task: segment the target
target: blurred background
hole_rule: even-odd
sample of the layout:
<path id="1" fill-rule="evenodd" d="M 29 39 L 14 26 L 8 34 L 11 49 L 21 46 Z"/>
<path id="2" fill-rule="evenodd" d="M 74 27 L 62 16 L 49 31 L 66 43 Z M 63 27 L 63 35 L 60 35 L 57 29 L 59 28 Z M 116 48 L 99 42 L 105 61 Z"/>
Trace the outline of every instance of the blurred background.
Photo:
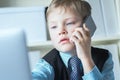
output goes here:
<path id="1" fill-rule="evenodd" d="M 28 56 L 29 54 L 29 58 L 31 69 L 31 70 L 34 68 L 36 63 L 38 62 L 39 58 L 41 58 L 49 51 L 53 48 L 52 44 L 50 40 L 48 32 L 47 27 L 45 20 L 45 10 L 48 5 L 49 7 L 49 5 L 52 0 L 0 0 L 0 30 L 1 28 L 16 27 L 20 27 L 25 29 L 27 36 L 27 44 L 29 51 Z M 94 36 L 92 38 L 92 45 L 98 47 L 109 49 L 113 56 L 114 66 L 115 77 L 116 79 L 114 80 L 119 80 L 120 78 L 120 76 L 116 76 L 119 74 L 120 75 L 120 34 L 120 0 L 85 0 L 89 2 L 92 7 L 92 16 L 94 20 L 97 27 L 97 29 Z"/>

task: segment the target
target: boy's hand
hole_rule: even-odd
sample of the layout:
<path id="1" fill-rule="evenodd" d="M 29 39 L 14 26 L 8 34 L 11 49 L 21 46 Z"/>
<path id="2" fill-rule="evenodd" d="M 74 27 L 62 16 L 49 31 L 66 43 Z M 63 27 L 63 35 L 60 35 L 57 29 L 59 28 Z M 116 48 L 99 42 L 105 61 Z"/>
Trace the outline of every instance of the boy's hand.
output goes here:
<path id="1" fill-rule="evenodd" d="M 76 48 L 76 52 L 78 57 L 82 62 L 84 70 L 85 73 L 89 72 L 93 67 L 94 65 L 91 55 L 91 41 L 90 32 L 88 28 L 87 28 L 85 24 L 83 24 L 83 27 L 77 28 L 75 30 L 72 35 L 70 40 L 74 43 Z"/>
<path id="2" fill-rule="evenodd" d="M 81 59 L 86 58 L 91 56 L 91 42 L 90 31 L 89 30 L 85 25 L 84 23 L 83 27 L 76 28 L 72 35 L 70 40 L 74 43 L 76 48 L 77 54 L 77 56 Z"/>

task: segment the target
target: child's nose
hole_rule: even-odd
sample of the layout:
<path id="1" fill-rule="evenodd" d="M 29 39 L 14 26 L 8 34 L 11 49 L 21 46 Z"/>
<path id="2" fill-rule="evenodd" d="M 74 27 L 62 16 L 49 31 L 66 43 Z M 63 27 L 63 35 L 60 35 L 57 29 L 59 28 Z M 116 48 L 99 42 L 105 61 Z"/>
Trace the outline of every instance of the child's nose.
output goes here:
<path id="1" fill-rule="evenodd" d="M 66 29 L 65 28 L 61 28 L 59 32 L 59 35 L 63 35 L 64 33 L 64 35 L 68 33 Z"/>

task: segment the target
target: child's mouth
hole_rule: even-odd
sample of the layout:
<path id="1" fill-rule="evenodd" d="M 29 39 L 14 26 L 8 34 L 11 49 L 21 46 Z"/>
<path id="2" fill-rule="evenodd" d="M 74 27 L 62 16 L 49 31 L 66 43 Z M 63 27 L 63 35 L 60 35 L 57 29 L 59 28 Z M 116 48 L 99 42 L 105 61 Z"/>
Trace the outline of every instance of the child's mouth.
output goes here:
<path id="1" fill-rule="evenodd" d="M 68 38 L 64 38 L 60 40 L 60 43 L 64 44 L 65 43 L 69 42 L 69 39 Z"/>

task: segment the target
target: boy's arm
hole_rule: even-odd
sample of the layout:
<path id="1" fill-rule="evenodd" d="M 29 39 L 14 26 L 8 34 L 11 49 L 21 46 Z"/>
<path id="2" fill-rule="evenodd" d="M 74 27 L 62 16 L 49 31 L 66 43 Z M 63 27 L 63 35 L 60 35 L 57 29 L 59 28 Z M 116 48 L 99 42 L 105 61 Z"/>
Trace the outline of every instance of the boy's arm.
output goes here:
<path id="1" fill-rule="evenodd" d="M 95 65 L 94 68 L 88 73 L 83 76 L 83 80 L 114 80 L 114 76 L 113 67 L 112 55 L 110 54 L 109 53 L 109 58 L 108 59 L 105 63 L 103 67 L 103 69 L 101 73 Z"/>
<path id="2" fill-rule="evenodd" d="M 32 75 L 32 80 L 54 80 L 54 71 L 52 66 L 43 59 L 40 59 L 38 63 L 36 65 L 34 70 L 33 68 Z"/>

